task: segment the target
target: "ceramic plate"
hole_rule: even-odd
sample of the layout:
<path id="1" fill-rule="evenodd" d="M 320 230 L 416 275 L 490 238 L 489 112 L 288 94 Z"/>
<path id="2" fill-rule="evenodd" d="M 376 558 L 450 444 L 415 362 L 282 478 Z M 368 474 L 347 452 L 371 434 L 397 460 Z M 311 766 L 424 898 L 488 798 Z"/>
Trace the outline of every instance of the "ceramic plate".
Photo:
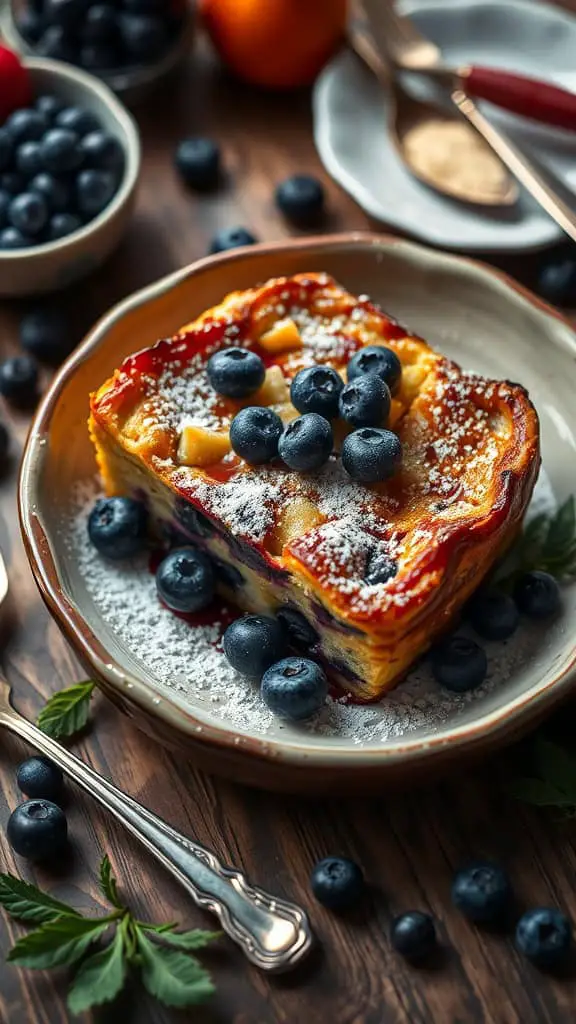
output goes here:
<path id="1" fill-rule="evenodd" d="M 24 534 L 32 567 L 48 606 L 108 694 L 155 736 L 178 747 L 204 767 L 253 784 L 295 790 L 363 789 L 432 769 L 448 758 L 485 748 L 525 727 L 570 688 L 575 651 L 576 588 L 566 588 L 566 613 L 550 629 L 525 629 L 510 645 L 494 645 L 490 652 L 490 682 L 474 695 L 450 698 L 434 685 L 425 664 L 381 704 L 362 708 L 331 703 L 313 724 L 297 727 L 283 724 L 266 712 L 255 689 L 244 681 L 207 675 L 203 652 L 193 646 L 188 626 L 161 609 L 153 597 L 154 581 L 145 564 L 130 566 L 131 590 L 125 592 L 125 571 L 104 566 L 87 549 L 84 514 L 75 511 L 92 489 L 96 465 L 85 425 L 89 392 L 97 388 L 127 354 L 171 333 L 235 288 L 242 289 L 273 276 L 324 269 L 353 292 L 367 294 L 462 365 L 498 378 L 517 379 L 528 388 L 542 417 L 544 469 L 538 499 L 548 507 L 576 481 L 576 414 L 572 395 L 576 338 L 566 321 L 497 272 L 474 263 L 386 237 L 354 234 L 253 247 L 205 260 L 144 290 L 118 306 L 98 324 L 61 372 L 35 418 L 23 460 L 20 501 Z"/>
<path id="2" fill-rule="evenodd" d="M 319 154 L 328 172 L 374 218 L 432 244 L 464 251 L 509 251 L 532 250 L 551 245 L 565 236 L 525 191 L 513 209 L 492 213 L 445 198 L 410 176 L 386 132 L 386 94 L 352 52 L 343 51 L 321 74 L 314 92 L 314 133 Z M 461 0 L 457 1 L 412 0 L 401 5 L 424 34 L 438 44 L 449 65 L 476 63 L 519 71 L 576 90 L 576 19 L 550 4 L 542 5 L 526 0 Z M 484 104 L 483 108 L 495 124 L 505 129 L 528 154 L 533 153 L 576 192 L 576 169 L 574 163 L 574 134 L 538 126 Z M 421 78 L 418 87 L 425 97 L 430 89 Z"/>

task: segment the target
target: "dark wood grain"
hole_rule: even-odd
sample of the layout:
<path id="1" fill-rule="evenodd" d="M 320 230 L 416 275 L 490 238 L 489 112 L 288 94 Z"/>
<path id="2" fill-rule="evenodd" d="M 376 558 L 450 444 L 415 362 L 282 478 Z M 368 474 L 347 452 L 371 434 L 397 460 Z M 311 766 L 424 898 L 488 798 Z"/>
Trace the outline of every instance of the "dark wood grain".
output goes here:
<path id="1" fill-rule="evenodd" d="M 292 976 L 273 980 L 252 969 L 228 941 L 206 954 L 218 986 L 210 1007 L 185 1014 L 162 1009 L 133 987 L 117 1005 L 93 1016 L 95 1024 L 160 1024 L 193 1019 L 201 1024 L 306 1024 L 313 1021 L 341 1024 L 567 1024 L 576 1018 L 576 990 L 573 980 L 541 976 L 515 954 L 509 935 L 481 934 L 450 909 L 449 889 L 454 867 L 470 857 L 487 856 L 506 863 L 515 879 L 520 905 L 558 903 L 576 919 L 576 831 L 511 802 L 501 794 L 498 778 L 508 770 L 506 757 L 431 789 L 381 802 L 306 802 L 247 790 L 199 774 L 137 732 L 104 698 L 97 699 L 94 731 L 77 746 L 80 756 L 181 830 L 190 832 L 263 885 L 308 905 L 320 945 L 307 965 Z M 288 233 L 272 203 L 273 183 L 294 170 L 321 173 L 312 142 L 309 95 L 268 97 L 227 81 L 202 49 L 181 77 L 137 112 L 146 151 L 142 184 L 135 221 L 121 249 L 100 273 L 60 301 L 68 307 L 78 335 L 115 301 L 151 280 L 204 254 L 211 234 L 220 226 L 244 223 L 266 240 Z M 72 839 L 72 855 L 59 874 L 31 870 L 0 841 L 0 867 L 30 878 L 85 909 L 97 902 L 97 865 L 106 849 L 126 895 L 142 915 L 158 920 L 180 919 L 188 927 L 210 923 L 128 836 L 82 794 L 71 790 L 68 810 Z M 42 605 L 24 557 L 16 515 L 15 493 L 18 451 L 0 494 L 0 545 L 9 567 L 11 596 L 2 664 L 13 686 L 18 707 L 32 717 L 50 692 L 80 678 L 80 667 Z M 0 1024 L 65 1024 L 71 1019 L 65 1007 L 66 974 L 23 972 L 0 965 Z M 370 900 L 357 918 L 341 921 L 313 904 L 307 881 L 312 863 L 329 852 L 347 854 L 361 863 L 371 884 Z M 171 169 L 171 154 L 176 139 L 195 132 L 208 132 L 222 143 L 228 175 L 224 188 L 213 196 L 198 198 L 183 192 Z M 431 968 L 415 971 L 391 953 L 387 935 L 392 915 L 408 908 L 428 909 L 437 918 L 443 953 Z M 18 801 L 14 768 L 26 752 L 20 743 L 4 735 L 0 748 L 0 827 Z M 366 217 L 324 174 L 329 200 L 328 230 L 370 227 Z M 14 352 L 19 307 L 6 304 L 0 310 L 1 352 Z M 532 282 L 536 260 L 527 257 L 502 264 L 528 284 Z M 20 930 L 0 912 L 0 952 L 4 955 Z M 7 409 L 2 411 L 21 447 L 28 419 Z"/>

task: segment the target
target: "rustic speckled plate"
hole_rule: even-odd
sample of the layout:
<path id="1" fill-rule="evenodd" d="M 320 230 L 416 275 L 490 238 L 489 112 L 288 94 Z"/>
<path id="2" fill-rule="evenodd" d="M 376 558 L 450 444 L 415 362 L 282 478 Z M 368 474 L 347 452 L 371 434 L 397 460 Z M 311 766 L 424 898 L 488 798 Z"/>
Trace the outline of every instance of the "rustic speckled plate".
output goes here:
<path id="1" fill-rule="evenodd" d="M 573 397 L 576 335 L 560 316 L 502 274 L 479 264 L 385 236 L 349 234 L 251 247 L 201 261 L 128 298 L 101 320 L 61 371 L 35 417 L 23 460 L 20 487 L 20 515 L 30 562 L 44 599 L 65 633 L 108 695 L 143 728 L 163 742 L 178 748 L 204 768 L 252 785 L 311 793 L 373 789 L 429 774 L 452 759 L 480 753 L 519 734 L 571 690 L 576 652 L 576 588 L 566 588 L 564 615 L 548 629 L 525 662 L 486 694 L 446 718 L 385 739 L 362 742 L 361 733 L 325 735 L 276 723 L 263 733 L 246 721 L 237 726 L 220 719 L 202 692 L 185 698 L 146 672 L 102 616 L 88 592 L 62 529 L 76 483 L 94 477 L 94 460 L 85 425 L 89 392 L 104 380 L 126 354 L 170 333 L 233 290 L 279 275 L 311 270 L 326 270 L 354 292 L 365 292 L 461 364 L 493 376 L 518 380 L 528 387 L 542 419 L 544 468 L 558 499 L 574 488 L 576 477 L 576 414 Z"/>

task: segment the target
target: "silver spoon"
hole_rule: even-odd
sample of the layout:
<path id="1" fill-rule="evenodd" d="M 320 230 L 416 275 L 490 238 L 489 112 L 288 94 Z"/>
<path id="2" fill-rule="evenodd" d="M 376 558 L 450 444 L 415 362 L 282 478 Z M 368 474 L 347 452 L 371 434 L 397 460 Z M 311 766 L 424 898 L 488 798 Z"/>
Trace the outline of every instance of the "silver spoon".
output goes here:
<path id="1" fill-rule="evenodd" d="M 310 950 L 313 938 L 307 915 L 298 905 L 275 897 L 252 885 L 240 871 L 221 864 L 216 855 L 199 843 L 181 834 L 115 786 L 13 709 L 10 702 L 10 685 L 0 674 L 0 724 L 27 741 L 57 764 L 63 772 L 101 804 L 143 844 L 150 852 L 180 883 L 196 904 L 214 913 L 218 918 L 222 928 L 240 947 L 249 960 L 263 970 L 280 972 L 293 968 Z M 8 593 L 8 581 L 4 563 L 0 554 L 0 604 Z"/>

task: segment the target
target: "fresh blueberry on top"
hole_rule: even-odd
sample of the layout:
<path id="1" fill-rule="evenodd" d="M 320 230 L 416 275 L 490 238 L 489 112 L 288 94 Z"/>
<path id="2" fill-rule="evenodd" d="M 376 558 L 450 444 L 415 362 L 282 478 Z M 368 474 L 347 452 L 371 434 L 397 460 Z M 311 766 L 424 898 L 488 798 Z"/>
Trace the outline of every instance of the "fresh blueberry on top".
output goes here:
<path id="1" fill-rule="evenodd" d="M 373 427 L 366 427 L 354 431 L 345 438 L 342 447 L 341 458 L 345 470 L 354 479 L 363 483 L 375 483 L 389 479 L 397 472 L 402 460 L 402 447 L 398 436 L 389 430 Z"/>
<path id="2" fill-rule="evenodd" d="M 25 235 L 15 227 L 9 226 L 0 231 L 0 249 L 21 249 L 28 248 L 36 244 L 32 238 Z"/>
<path id="3" fill-rule="evenodd" d="M 181 141 L 177 147 L 174 159 L 176 168 L 181 178 L 189 187 L 201 190 L 213 188 L 217 185 L 220 177 L 220 150 L 214 141 L 208 138 L 200 137 L 193 137 Z"/>
<path id="4" fill-rule="evenodd" d="M 518 921 L 515 937 L 516 948 L 538 967 L 546 969 L 558 966 L 567 960 L 572 944 L 572 926 L 566 915 L 556 908 L 539 907 L 528 911 Z"/>
<path id="5" fill-rule="evenodd" d="M 561 610 L 561 597 L 560 588 L 554 577 L 545 572 L 535 570 L 524 574 L 518 579 L 514 589 L 514 598 L 521 613 L 534 620 L 543 620 L 551 618 Z"/>
<path id="6" fill-rule="evenodd" d="M 267 616 L 254 614 L 240 617 L 228 626 L 223 636 L 223 646 L 225 655 L 232 667 L 242 674 L 254 678 L 259 679 L 268 668 L 282 658 L 286 649 L 286 639 L 278 619 Z"/>
<path id="7" fill-rule="evenodd" d="M 126 14 L 122 16 L 119 23 L 121 41 L 130 59 L 139 62 L 148 62 L 156 59 L 167 46 L 169 39 L 167 25 L 161 18 L 142 14 Z"/>
<path id="8" fill-rule="evenodd" d="M 116 136 L 103 130 L 97 130 L 87 134 L 80 140 L 80 148 L 83 158 L 83 165 L 87 167 L 116 172 L 120 171 L 124 163 L 124 150 L 122 144 Z"/>
<path id="9" fill-rule="evenodd" d="M 243 227 L 239 226 L 229 228 L 225 228 L 220 231 L 213 237 L 209 247 L 209 253 L 214 254 L 239 247 L 248 246 L 256 243 L 256 237 L 249 231 Z"/>
<path id="10" fill-rule="evenodd" d="M 15 162 L 17 171 L 21 173 L 26 177 L 31 177 L 39 173 L 43 168 L 43 163 L 41 153 L 40 145 L 38 141 L 29 141 L 21 143 L 17 148 L 15 155 Z"/>
<path id="11" fill-rule="evenodd" d="M 489 862 L 477 862 L 458 871 L 454 878 L 451 891 L 453 903 L 468 919 L 476 923 L 494 924 L 503 918 L 512 901 L 512 890 L 508 876 L 499 865 Z"/>
<path id="12" fill-rule="evenodd" d="M 299 371 L 294 377 L 291 384 L 290 395 L 292 403 L 300 413 L 316 413 L 330 420 L 339 417 L 339 398 L 344 385 L 340 376 L 333 368 L 326 366 L 312 366 Z"/>
<path id="13" fill-rule="evenodd" d="M 484 650 L 473 640 L 461 635 L 454 635 L 438 644 L 433 650 L 431 658 L 432 673 L 437 682 L 446 689 L 460 693 L 475 689 L 485 680 L 487 672 L 487 659 Z"/>
<path id="14" fill-rule="evenodd" d="M 57 174 L 69 172 L 78 168 L 82 160 L 82 156 L 79 147 L 79 135 L 68 129 L 58 127 L 50 129 L 43 137 L 40 146 L 42 159 L 46 170 Z"/>
<path id="15" fill-rule="evenodd" d="M 29 798 L 46 799 L 58 804 L 62 796 L 63 784 L 63 774 L 59 767 L 48 758 L 42 755 L 36 755 L 21 763 L 17 771 L 17 784 L 22 793 Z"/>
<path id="16" fill-rule="evenodd" d="M 510 637 L 515 631 L 519 623 L 519 612 L 513 599 L 506 593 L 493 587 L 479 589 L 470 601 L 468 607 L 468 618 L 475 631 L 484 639 L 494 641 L 501 641 Z"/>
<path id="17" fill-rule="evenodd" d="M 58 364 L 70 349 L 70 332 L 65 315 L 56 307 L 34 309 L 24 315 L 20 321 L 19 334 L 21 345 L 28 353 L 43 362 L 50 364 Z"/>
<path id="18" fill-rule="evenodd" d="M 12 113 L 5 122 L 5 128 L 12 140 L 16 145 L 26 141 L 31 141 L 39 140 L 44 134 L 48 126 L 48 122 L 45 116 L 39 111 L 32 108 L 20 108 Z"/>
<path id="19" fill-rule="evenodd" d="M 11 136 L 6 128 L 0 127 L 0 171 L 6 170 L 9 166 L 11 162 L 13 153 L 13 148 L 14 144 Z"/>
<path id="20" fill-rule="evenodd" d="M 289 467 L 298 472 L 309 472 L 320 469 L 328 460 L 333 448 L 333 438 L 332 429 L 328 420 L 316 413 L 306 413 L 287 424 L 280 438 L 278 446 L 278 454 Z"/>
<path id="21" fill-rule="evenodd" d="M 43 94 L 37 98 L 34 105 L 37 110 L 51 123 L 65 106 L 65 104 L 62 99 L 52 94 Z"/>
<path id="22" fill-rule="evenodd" d="M 70 187 L 66 181 L 47 172 L 42 172 L 35 175 L 29 183 L 29 189 L 34 192 L 42 196 L 48 207 L 52 213 L 63 212 L 67 210 L 71 203 L 72 195 Z"/>
<path id="23" fill-rule="evenodd" d="M 13 226 L 27 236 L 36 236 L 42 231 L 48 221 L 48 208 L 42 196 L 34 192 L 24 192 L 14 197 L 8 209 L 8 219 Z"/>
<path id="24" fill-rule="evenodd" d="M 233 450 L 242 458 L 251 465 L 262 465 L 271 461 L 277 456 L 279 440 L 284 428 L 284 424 L 280 418 L 272 409 L 265 407 L 248 407 L 243 409 L 233 418 L 230 428 L 230 440 Z"/>
<path id="25" fill-rule="evenodd" d="M 429 957 L 436 947 L 436 931 L 433 919 L 429 914 L 419 911 L 407 911 L 393 920 L 390 932 L 390 938 L 392 947 L 409 961 L 419 961 Z"/>
<path id="26" fill-rule="evenodd" d="M 376 374 L 386 383 L 392 394 L 396 392 L 400 383 L 402 372 L 402 365 L 397 355 L 392 349 L 381 346 L 373 345 L 362 348 L 354 354 L 348 364 L 347 370 L 348 382 L 369 374 Z"/>
<path id="27" fill-rule="evenodd" d="M 91 218 L 96 216 L 107 207 L 116 191 L 116 181 L 114 175 L 108 171 L 92 169 L 87 169 L 80 172 L 76 184 L 76 195 L 77 205 L 80 213 Z"/>
<path id="28" fill-rule="evenodd" d="M 317 222 L 321 217 L 324 211 L 324 190 L 320 181 L 311 175 L 294 175 L 281 182 L 276 188 L 275 197 L 277 205 L 287 219 L 297 225 L 304 226 Z"/>
<path id="29" fill-rule="evenodd" d="M 160 564 L 156 573 L 156 584 L 159 597 L 171 610 L 183 613 L 197 612 L 209 605 L 214 597 L 215 585 L 213 569 L 209 559 L 201 550 L 191 547 L 177 549 L 169 553 Z"/>
<path id="30" fill-rule="evenodd" d="M 389 388 L 379 376 L 373 374 L 358 377 L 346 385 L 341 392 L 339 398 L 339 410 L 342 418 L 357 427 L 370 426 L 381 426 L 386 423 L 390 411 L 391 397 Z"/>
<path id="31" fill-rule="evenodd" d="M 258 390 L 265 378 L 265 367 L 261 357 L 249 349 L 238 347 L 231 347 L 218 350 L 209 358 L 207 365 L 207 372 L 210 383 L 216 392 L 227 397 L 236 398 L 246 397 Z"/>
<path id="32" fill-rule="evenodd" d="M 62 810 L 56 804 L 44 799 L 32 799 L 21 804 L 11 813 L 7 827 L 7 839 L 12 849 L 21 856 L 32 861 L 50 861 L 62 854 L 66 847 L 68 830 L 66 818 Z"/>
<path id="33" fill-rule="evenodd" d="M 101 126 L 97 116 L 90 110 L 81 107 L 69 106 L 60 111 L 56 117 L 56 124 L 59 128 L 70 132 L 78 138 L 82 137 L 87 134 L 99 130 Z"/>
<path id="34" fill-rule="evenodd" d="M 8 400 L 16 405 L 25 406 L 33 404 L 37 397 L 38 375 L 38 369 L 34 360 L 27 355 L 8 358 L 0 363 L 0 393 Z"/>
<path id="35" fill-rule="evenodd" d="M 543 266 L 539 274 L 537 289 L 541 296 L 554 304 L 572 306 L 576 300 L 576 255 L 573 251 L 570 255 L 561 256 Z"/>
<path id="36" fill-rule="evenodd" d="M 146 510 L 143 504 L 131 498 L 115 496 L 97 500 L 88 518 L 88 529 L 89 539 L 99 553 L 113 560 L 130 558 L 143 549 L 146 537 L 147 517 Z"/>
<path id="37" fill-rule="evenodd" d="M 384 584 L 396 576 L 398 569 L 397 563 L 388 555 L 382 552 L 375 552 L 368 560 L 364 577 L 365 582 L 370 585 Z"/>
<path id="38" fill-rule="evenodd" d="M 310 624 L 304 615 L 298 610 L 287 605 L 283 605 L 275 611 L 278 620 L 286 633 L 289 642 L 291 646 L 309 651 L 313 649 L 319 642 L 319 637 L 317 632 Z"/>
<path id="39" fill-rule="evenodd" d="M 50 218 L 47 231 L 48 239 L 54 241 L 67 236 L 78 230 L 82 227 L 82 222 L 78 216 L 71 213 L 62 212 L 56 213 Z"/>
<path id="40" fill-rule="evenodd" d="M 357 906 L 364 896 L 366 887 L 363 873 L 356 863 L 347 858 L 331 856 L 320 860 L 314 867 L 311 874 L 311 885 L 314 896 L 324 906 L 332 910 L 341 911 L 352 909 Z"/>
<path id="41" fill-rule="evenodd" d="M 318 712 L 324 704 L 328 693 L 328 683 L 325 673 L 316 662 L 300 657 L 288 657 L 270 666 L 265 672 L 261 681 L 261 696 L 269 708 L 279 717 L 293 721 L 300 721 L 308 719 Z"/>

